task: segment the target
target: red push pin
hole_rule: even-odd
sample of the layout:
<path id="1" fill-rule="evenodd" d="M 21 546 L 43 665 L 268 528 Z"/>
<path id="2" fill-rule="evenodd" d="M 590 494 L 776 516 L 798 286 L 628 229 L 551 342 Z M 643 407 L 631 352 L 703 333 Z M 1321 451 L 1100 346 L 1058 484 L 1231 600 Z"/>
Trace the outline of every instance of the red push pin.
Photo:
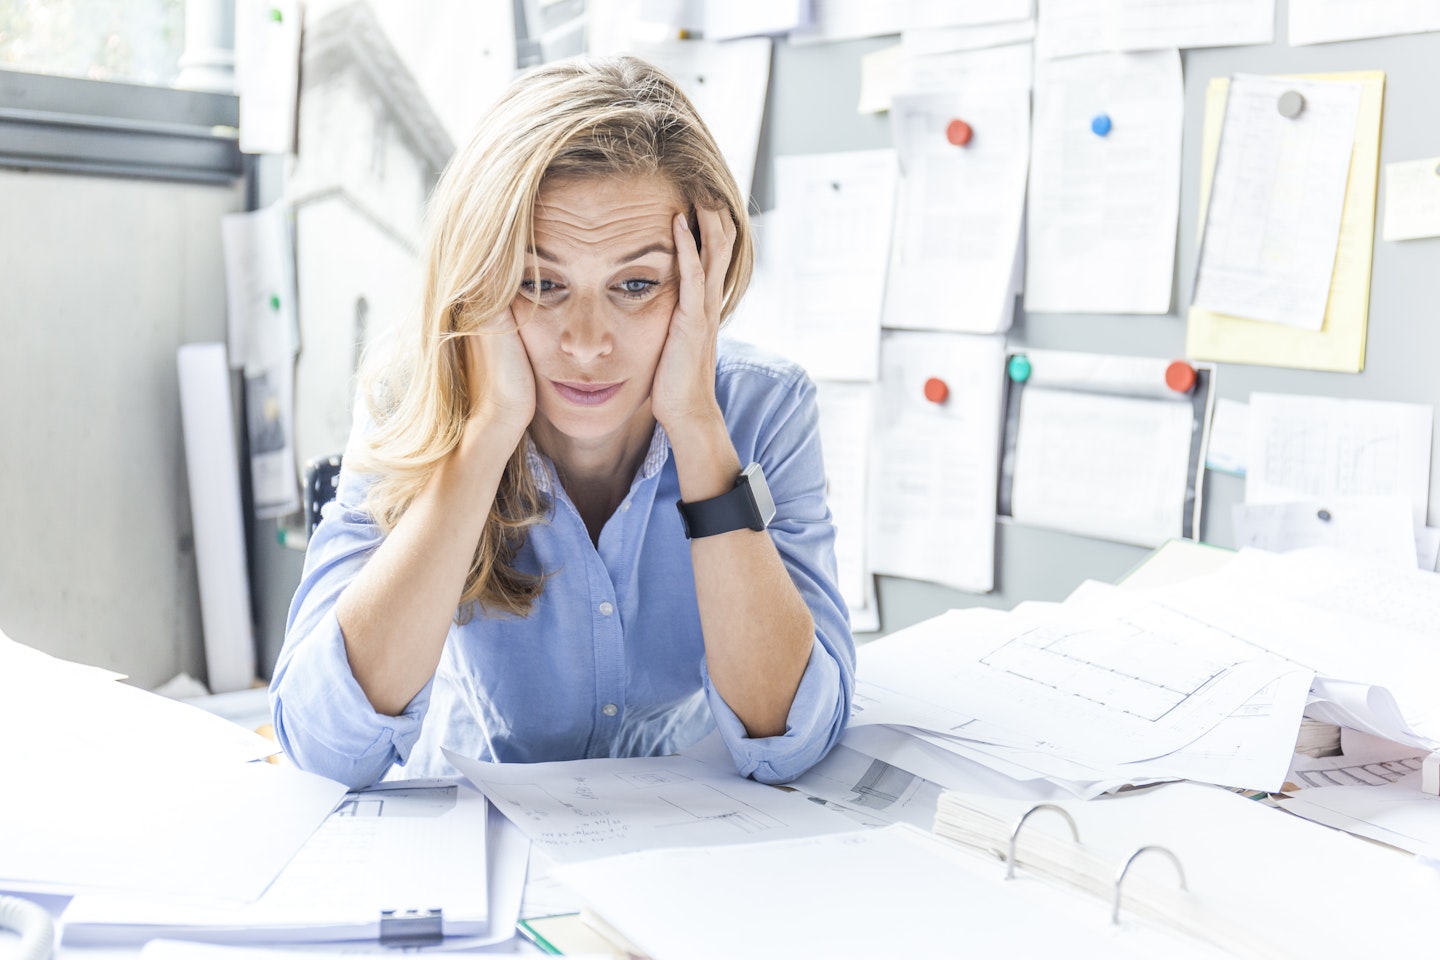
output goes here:
<path id="1" fill-rule="evenodd" d="M 1177 360 L 1172 362 L 1167 366 L 1165 374 L 1165 382 L 1170 389 L 1180 393 L 1188 393 L 1195 384 L 1197 376 L 1194 367 L 1182 360 Z"/>
<path id="2" fill-rule="evenodd" d="M 946 137 L 949 143 L 956 146 L 967 146 L 973 136 L 973 129 L 968 123 L 959 119 L 951 119 L 946 128 Z"/>
<path id="3" fill-rule="evenodd" d="M 947 384 L 939 378 L 933 377 L 927 379 L 924 385 L 924 396 L 930 402 L 938 404 L 944 403 L 948 397 L 949 390 Z"/>

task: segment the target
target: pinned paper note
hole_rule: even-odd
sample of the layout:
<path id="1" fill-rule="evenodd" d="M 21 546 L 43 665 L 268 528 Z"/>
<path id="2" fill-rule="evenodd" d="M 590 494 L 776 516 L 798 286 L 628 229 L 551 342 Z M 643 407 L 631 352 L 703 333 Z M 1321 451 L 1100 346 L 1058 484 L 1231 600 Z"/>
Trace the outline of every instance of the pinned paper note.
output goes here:
<path id="1" fill-rule="evenodd" d="M 1340 222 L 1339 239 L 1322 329 L 1310 330 L 1244 319 L 1193 306 L 1188 311 L 1186 354 L 1191 358 L 1236 363 L 1260 364 L 1342 372 L 1358 372 L 1364 368 L 1375 215 L 1375 195 L 1385 82 L 1383 71 L 1309 75 L 1299 79 L 1356 81 L 1362 86 L 1353 150 Z M 1199 220 L 1203 230 L 1229 88 L 1229 78 L 1214 78 L 1207 88 L 1202 156 Z"/>
<path id="2" fill-rule="evenodd" d="M 1440 236 L 1440 157 L 1387 164 L 1385 168 L 1386 195 L 1383 230 L 1383 239 L 1388 241 Z"/>
<path id="3" fill-rule="evenodd" d="M 1360 84 L 1240 75 L 1231 81 L 1212 189 L 1203 230 L 1194 298 L 1195 305 L 1228 315 L 1317 330 L 1322 327 L 1334 268 L 1361 93 Z"/>

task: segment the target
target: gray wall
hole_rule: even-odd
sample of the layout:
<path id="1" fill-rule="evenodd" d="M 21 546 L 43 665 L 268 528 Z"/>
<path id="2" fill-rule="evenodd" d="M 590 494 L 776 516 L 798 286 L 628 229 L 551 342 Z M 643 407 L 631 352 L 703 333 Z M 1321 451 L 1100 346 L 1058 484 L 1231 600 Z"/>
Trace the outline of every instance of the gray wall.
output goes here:
<path id="1" fill-rule="evenodd" d="M 0 627 L 12 638 L 59 656 L 115 669 L 149 688 L 183 671 L 203 678 L 204 664 L 178 399 L 176 348 L 185 342 L 224 339 L 225 304 L 218 218 L 243 206 L 242 188 L 0 170 L 0 499 L 5 517 L 0 538 Z"/>
<path id="2" fill-rule="evenodd" d="M 1384 207 L 1383 163 L 1440 155 L 1440 114 L 1434 97 L 1440 88 L 1440 33 L 1293 48 L 1285 44 L 1286 0 L 1279 0 L 1275 45 L 1184 51 L 1185 118 L 1175 298 L 1168 316 L 1097 316 L 1018 314 L 1008 343 L 1032 347 L 1178 358 L 1185 354 L 1185 311 L 1193 288 L 1203 106 L 1208 80 L 1237 73 L 1274 73 L 1382 69 L 1387 73 L 1382 141 L 1380 203 Z M 1440 239 L 1389 243 L 1379 240 L 1377 223 L 1366 370 L 1358 376 L 1222 363 L 1217 374 L 1218 396 L 1245 401 L 1251 391 L 1323 395 L 1436 404 L 1440 396 L 1434 369 L 1440 361 L 1440 324 L 1436 324 L 1436 304 L 1440 299 Z M 997 591 L 984 595 L 966 594 L 932 584 L 889 578 L 878 582 L 884 633 L 958 606 L 983 605 L 1008 608 L 1025 599 L 1060 600 L 1085 578 L 1114 581 L 1144 558 L 1143 549 L 1005 522 L 997 530 Z M 823 46 L 776 45 L 760 170 L 775 156 L 891 146 L 888 118 L 856 115 L 860 57 L 895 42 L 886 38 Z M 1243 500 L 1243 479 L 1211 472 L 1206 478 L 1201 537 L 1219 545 L 1232 545 L 1230 508 Z M 762 209 L 773 204 L 768 177 L 756 184 Z M 1430 517 L 1437 520 L 1437 488 L 1432 487 Z"/>

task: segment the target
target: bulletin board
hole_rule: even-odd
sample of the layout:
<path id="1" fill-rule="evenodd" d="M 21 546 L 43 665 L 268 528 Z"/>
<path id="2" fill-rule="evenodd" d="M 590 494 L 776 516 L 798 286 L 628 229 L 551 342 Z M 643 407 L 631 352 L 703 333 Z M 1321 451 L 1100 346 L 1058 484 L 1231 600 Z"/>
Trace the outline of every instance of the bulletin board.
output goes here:
<path id="1" fill-rule="evenodd" d="M 1184 77 L 1184 116 L 1179 216 L 1173 297 L 1169 312 L 1161 316 L 1027 313 L 1018 304 L 1007 342 L 1008 350 L 1047 349 L 1172 359 L 1186 357 L 1186 316 L 1193 290 L 1203 161 L 1202 136 L 1210 81 L 1237 73 L 1304 74 L 1383 70 L 1385 77 L 1380 164 L 1440 155 L 1440 128 L 1433 123 L 1434 64 L 1440 59 L 1440 34 L 1430 33 L 1291 48 L 1286 39 L 1288 0 L 1277 0 L 1275 42 L 1269 45 L 1185 50 L 1181 53 Z M 1440 403 L 1440 380 L 1432 372 L 1440 350 L 1440 325 L 1433 320 L 1440 297 L 1440 240 L 1381 241 L 1377 224 L 1364 371 L 1356 374 L 1224 363 L 1214 365 L 1211 397 L 1246 401 L 1252 391 L 1360 398 L 1427 404 Z M 895 44 L 894 36 L 819 45 L 776 42 L 754 196 L 761 211 L 774 207 L 771 162 L 777 156 L 892 147 L 889 117 L 884 114 L 858 114 L 862 56 Z M 1146 556 L 1146 548 L 1017 523 L 999 523 L 996 533 L 995 591 L 984 594 L 966 593 L 923 581 L 882 576 L 877 580 L 883 632 L 890 632 L 954 607 L 984 605 L 1007 609 L 1024 600 L 1061 600 L 1084 579 L 1118 580 Z M 1213 544 L 1231 546 L 1231 509 L 1244 499 L 1244 478 L 1208 471 L 1197 491 L 1198 537 Z M 1430 517 L 1440 516 L 1434 485 L 1430 493 Z M 1382 175 L 1378 200 L 1383 210 L 1385 188 Z"/>

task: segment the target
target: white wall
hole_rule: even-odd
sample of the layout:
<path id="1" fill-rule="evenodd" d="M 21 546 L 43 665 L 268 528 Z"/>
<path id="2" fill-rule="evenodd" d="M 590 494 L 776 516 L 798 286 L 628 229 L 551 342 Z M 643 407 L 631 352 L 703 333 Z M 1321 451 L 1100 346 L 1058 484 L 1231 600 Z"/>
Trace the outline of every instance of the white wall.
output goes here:
<path id="1" fill-rule="evenodd" d="M 241 186 L 205 186 L 0 170 L 0 628 L 12 638 L 57 655 L 126 672 L 138 686 L 155 686 L 182 670 L 203 678 L 203 652 L 178 404 L 175 349 L 184 342 L 224 339 L 224 288 L 218 217 L 244 207 Z"/>

